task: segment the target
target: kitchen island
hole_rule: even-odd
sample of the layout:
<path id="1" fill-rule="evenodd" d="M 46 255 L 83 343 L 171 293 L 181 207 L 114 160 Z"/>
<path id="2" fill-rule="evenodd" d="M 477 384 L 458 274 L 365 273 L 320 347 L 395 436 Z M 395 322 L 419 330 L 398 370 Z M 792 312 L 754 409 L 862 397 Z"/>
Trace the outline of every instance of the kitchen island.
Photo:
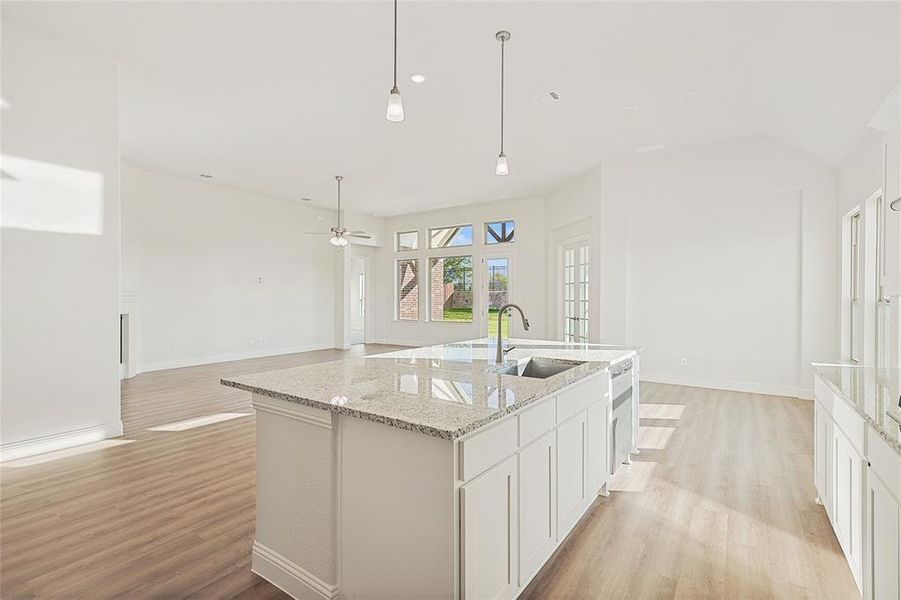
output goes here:
<path id="1" fill-rule="evenodd" d="M 602 492 L 616 466 L 616 418 L 613 411 L 611 373 L 615 372 L 632 382 L 628 413 L 628 445 L 634 448 L 637 423 L 638 349 L 532 340 L 510 340 L 504 364 L 495 364 L 495 342 L 474 340 L 224 379 L 223 384 L 252 392 L 257 422 L 257 515 L 252 570 L 297 598 L 373 597 L 398 598 L 512 598 L 519 594 Z"/>

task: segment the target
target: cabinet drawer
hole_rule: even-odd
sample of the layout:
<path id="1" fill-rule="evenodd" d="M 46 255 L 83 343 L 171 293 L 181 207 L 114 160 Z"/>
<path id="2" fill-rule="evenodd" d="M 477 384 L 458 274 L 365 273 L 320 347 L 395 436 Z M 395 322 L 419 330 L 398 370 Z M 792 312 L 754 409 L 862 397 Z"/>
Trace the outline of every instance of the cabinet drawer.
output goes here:
<path id="1" fill-rule="evenodd" d="M 864 455 L 865 423 L 863 419 L 843 399 L 835 397 L 833 401 L 832 410 L 832 418 L 835 426 L 842 431 L 855 451 L 862 456 Z"/>
<path id="2" fill-rule="evenodd" d="M 461 481 L 467 481 L 471 479 L 515 453 L 517 445 L 517 420 L 512 418 L 508 418 L 495 425 L 491 426 L 460 442 L 460 472 L 459 477 Z"/>
<path id="3" fill-rule="evenodd" d="M 901 505 L 901 457 L 871 428 L 867 426 L 867 440 L 868 458 L 871 469 L 884 483 L 897 502 Z"/>
<path id="4" fill-rule="evenodd" d="M 536 406 L 528 408 L 518 415 L 519 433 L 519 446 L 523 447 L 546 432 L 551 430 L 555 425 L 556 403 L 556 399 L 552 398 L 538 402 Z"/>
<path id="5" fill-rule="evenodd" d="M 827 384 L 818 376 L 815 379 L 814 384 L 815 402 L 820 403 L 831 418 L 834 394 Z"/>
<path id="6" fill-rule="evenodd" d="M 582 382 L 565 389 L 557 395 L 556 423 L 561 423 L 584 410 L 593 403 L 607 397 L 608 389 L 607 373 L 600 375 L 593 376 Z"/>

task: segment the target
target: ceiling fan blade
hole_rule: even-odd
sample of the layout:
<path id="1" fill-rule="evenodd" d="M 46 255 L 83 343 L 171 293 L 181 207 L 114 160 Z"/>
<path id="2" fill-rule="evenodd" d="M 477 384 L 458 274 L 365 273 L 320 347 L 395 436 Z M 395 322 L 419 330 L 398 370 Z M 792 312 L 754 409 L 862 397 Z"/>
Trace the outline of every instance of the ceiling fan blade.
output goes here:
<path id="1" fill-rule="evenodd" d="M 331 232 L 316 232 L 309 231 L 305 232 L 302 232 L 306 235 L 335 235 Z"/>
<path id="2" fill-rule="evenodd" d="M 372 239 L 372 236 L 364 233 L 348 233 L 344 236 L 349 237 L 365 239 Z"/>

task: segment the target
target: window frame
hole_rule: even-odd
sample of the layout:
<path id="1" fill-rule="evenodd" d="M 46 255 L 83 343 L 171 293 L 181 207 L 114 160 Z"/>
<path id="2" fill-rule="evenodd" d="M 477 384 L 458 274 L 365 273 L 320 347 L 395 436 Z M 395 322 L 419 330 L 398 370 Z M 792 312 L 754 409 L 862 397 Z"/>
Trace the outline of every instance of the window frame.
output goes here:
<path id="1" fill-rule="evenodd" d="M 490 230 L 490 225 L 496 224 L 511 223 L 513 224 L 512 233 L 515 237 L 516 227 L 516 220 L 512 218 L 508 219 L 499 219 L 487 221 L 484 222 L 484 238 L 483 242 L 485 246 L 501 246 L 515 243 L 515 238 L 507 241 L 493 241 L 492 233 Z"/>
<path id="2" fill-rule="evenodd" d="M 476 258 L 474 254 L 453 254 L 447 255 L 441 254 L 427 257 L 428 261 L 428 270 L 429 276 L 427 312 L 427 317 L 426 321 L 436 323 L 454 323 L 460 325 L 472 325 L 475 321 L 475 303 L 476 299 L 475 284 L 475 266 Z M 432 280 L 431 273 L 433 265 L 433 261 L 448 259 L 451 258 L 470 258 L 470 289 L 469 291 L 472 296 L 472 303 L 469 321 L 438 319 L 432 319 Z"/>
<path id="3" fill-rule="evenodd" d="M 394 260 L 394 270 L 395 320 L 403 322 L 416 322 L 421 320 L 421 292 L 422 288 L 421 273 L 419 266 L 420 261 L 419 257 L 406 257 Z M 404 318 L 401 315 L 401 284 L 402 284 L 400 267 L 402 263 L 415 263 L 417 283 L 420 292 L 417 294 L 416 315 L 416 319 Z"/>
<path id="4" fill-rule="evenodd" d="M 441 226 L 427 228 L 428 246 L 428 250 L 451 250 L 458 248 L 474 247 L 474 239 L 472 235 L 474 228 L 472 223 L 459 223 L 461 224 L 456 224 Z M 441 246 L 433 246 L 432 243 L 433 238 L 432 233 L 433 231 L 458 228 L 464 228 L 469 226 L 470 230 L 470 241 L 468 244 L 464 244 Z"/>
<path id="5" fill-rule="evenodd" d="M 396 231 L 394 236 L 395 244 L 395 252 L 415 252 L 419 250 L 419 230 L 412 230 Z M 400 241 L 400 236 L 407 234 L 415 234 L 416 240 L 414 248 L 401 248 Z"/>

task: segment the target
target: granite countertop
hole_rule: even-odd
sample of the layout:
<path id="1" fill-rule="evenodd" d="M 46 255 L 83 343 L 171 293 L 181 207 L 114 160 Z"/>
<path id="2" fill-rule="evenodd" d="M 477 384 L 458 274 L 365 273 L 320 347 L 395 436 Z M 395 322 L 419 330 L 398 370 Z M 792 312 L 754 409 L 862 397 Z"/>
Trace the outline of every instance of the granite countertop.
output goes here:
<path id="1" fill-rule="evenodd" d="M 515 346 L 507 355 L 507 364 L 536 356 L 564 361 L 581 361 L 585 363 L 546 379 L 527 378 L 495 373 L 495 341 L 481 339 L 346 359 L 331 362 L 220 379 L 222 384 L 251 392 L 345 415 L 366 419 L 448 440 L 455 439 L 582 379 L 607 370 L 610 364 L 636 355 L 640 349 L 620 347 L 519 339 L 508 340 L 504 347 Z"/>
<path id="2" fill-rule="evenodd" d="M 827 385 L 849 405 L 897 452 L 901 455 L 901 408 L 898 401 L 901 396 L 901 369 L 891 369 L 841 364 L 833 364 L 813 363 L 814 371 Z"/>

